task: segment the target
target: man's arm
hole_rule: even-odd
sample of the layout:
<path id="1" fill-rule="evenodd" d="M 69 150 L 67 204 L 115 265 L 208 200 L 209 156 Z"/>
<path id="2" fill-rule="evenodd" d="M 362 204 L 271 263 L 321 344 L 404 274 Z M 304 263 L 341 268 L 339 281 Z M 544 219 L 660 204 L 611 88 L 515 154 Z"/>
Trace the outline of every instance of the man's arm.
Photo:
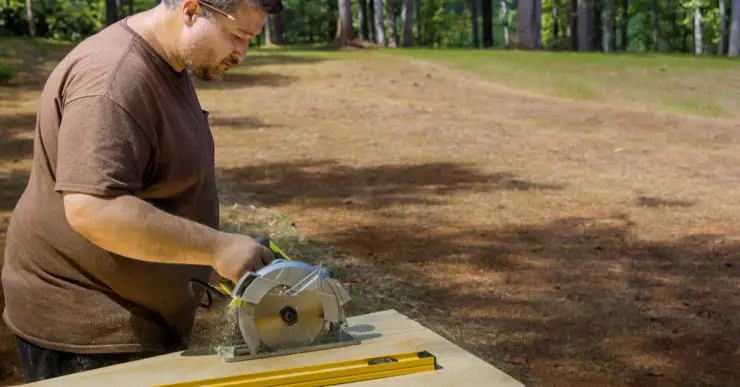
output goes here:
<path id="1" fill-rule="evenodd" d="M 129 195 L 122 195 L 114 197 L 102 197 L 81 193 L 64 193 L 64 206 L 67 219 L 72 228 L 96 245 L 106 250 L 129 258 L 152 262 L 178 264 L 191 264 L 211 266 L 223 277 L 236 283 L 243 272 L 256 270 L 275 259 L 273 254 L 247 235 L 225 233 L 186 219 L 169 214 L 136 197 Z"/>
<path id="2" fill-rule="evenodd" d="M 270 252 L 249 236 L 221 232 L 160 210 L 131 194 L 142 189 L 148 164 L 156 150 L 154 146 L 156 135 L 151 128 L 141 127 L 124 108 L 104 95 L 91 95 L 68 101 L 65 105 L 58 138 L 55 191 L 64 194 L 64 209 L 69 224 L 80 234 L 103 249 L 129 258 L 152 262 L 210 265 L 223 277 L 236 281 L 246 270 L 253 271 L 274 259 Z"/>
<path id="3" fill-rule="evenodd" d="M 80 193 L 64 193 L 64 206 L 67 219 L 73 229 L 92 242 L 102 248 L 123 256 L 150 262 L 213 265 L 218 246 L 227 242 L 221 232 L 195 222 L 169 214 L 134 196 L 124 195 L 113 197 L 104 197 Z"/>

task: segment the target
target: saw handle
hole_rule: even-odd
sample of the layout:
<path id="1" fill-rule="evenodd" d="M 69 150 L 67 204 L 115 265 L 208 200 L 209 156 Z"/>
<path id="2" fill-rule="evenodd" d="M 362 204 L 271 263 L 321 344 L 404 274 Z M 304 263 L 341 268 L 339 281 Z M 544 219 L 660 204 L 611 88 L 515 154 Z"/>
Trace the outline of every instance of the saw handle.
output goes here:
<path id="1" fill-rule="evenodd" d="M 196 279 L 190 279 L 190 293 L 194 298 L 196 295 L 195 287 L 198 287 L 204 290 L 207 296 L 207 303 L 200 302 L 200 306 L 208 310 L 212 306 L 214 294 L 220 299 L 228 300 L 232 298 L 232 293 L 237 285 L 223 279 L 219 284 L 220 290 L 213 286 Z M 258 243 L 272 251 L 276 258 L 289 261 L 293 260 L 266 236 L 260 236 L 255 238 Z"/>
<path id="2" fill-rule="evenodd" d="M 254 239 L 263 246 L 271 250 L 276 257 L 276 259 L 281 259 L 289 261 L 293 260 L 284 252 L 273 242 L 269 238 L 265 236 L 259 236 Z"/>
<path id="3" fill-rule="evenodd" d="M 195 287 L 198 287 L 204 290 L 208 300 L 205 305 L 201 301 L 199 306 L 209 310 L 212 305 L 214 295 L 224 300 L 230 299 L 230 295 L 225 294 L 214 287 L 206 283 L 196 279 L 190 279 L 190 292 L 192 297 L 196 297 Z"/>

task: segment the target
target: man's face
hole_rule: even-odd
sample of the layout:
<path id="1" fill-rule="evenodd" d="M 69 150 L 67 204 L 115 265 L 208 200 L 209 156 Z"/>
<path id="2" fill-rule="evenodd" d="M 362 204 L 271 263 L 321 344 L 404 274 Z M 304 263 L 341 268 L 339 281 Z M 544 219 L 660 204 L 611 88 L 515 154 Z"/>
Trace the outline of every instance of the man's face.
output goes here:
<path id="1" fill-rule="evenodd" d="M 246 55 L 249 41 L 261 33 L 266 17 L 266 13 L 243 2 L 235 11 L 229 14 L 233 19 L 214 11 L 206 5 L 198 4 L 198 0 L 184 0 L 181 8 L 184 17 L 193 16 L 186 24 L 181 44 L 186 66 L 199 79 L 208 81 L 213 79 L 241 61 Z M 204 10 L 208 10 L 213 15 L 210 19 L 204 16 Z"/>

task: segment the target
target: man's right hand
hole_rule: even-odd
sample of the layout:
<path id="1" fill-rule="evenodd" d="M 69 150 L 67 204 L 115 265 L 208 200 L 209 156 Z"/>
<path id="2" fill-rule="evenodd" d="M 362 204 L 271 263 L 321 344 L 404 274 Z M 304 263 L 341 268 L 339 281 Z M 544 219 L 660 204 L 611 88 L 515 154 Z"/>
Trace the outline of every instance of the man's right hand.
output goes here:
<path id="1" fill-rule="evenodd" d="M 260 244 L 254 239 L 246 235 L 223 233 L 218 240 L 218 245 L 215 252 L 214 260 L 212 265 L 219 275 L 236 283 L 245 272 L 252 271 L 256 271 L 270 263 L 276 258 L 272 251 Z"/>
<path id="2" fill-rule="evenodd" d="M 236 283 L 245 272 L 258 270 L 275 259 L 273 252 L 247 235 L 226 233 L 162 211 L 135 196 L 125 195 L 114 197 L 102 197 L 80 193 L 65 193 L 64 198 L 65 213 L 71 227 L 93 243 L 109 251 L 131 258 L 150 262 L 207 265 L 213 267 L 219 275 Z"/>

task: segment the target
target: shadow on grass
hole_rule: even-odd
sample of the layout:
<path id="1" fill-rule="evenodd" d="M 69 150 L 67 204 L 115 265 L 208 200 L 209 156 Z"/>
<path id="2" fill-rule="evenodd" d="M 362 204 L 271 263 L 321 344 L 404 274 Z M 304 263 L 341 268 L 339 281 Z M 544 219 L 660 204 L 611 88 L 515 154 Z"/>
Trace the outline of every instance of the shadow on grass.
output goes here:
<path id="1" fill-rule="evenodd" d="M 255 55 L 248 55 L 240 65 L 239 67 L 253 67 L 258 66 L 281 65 L 306 64 L 313 64 L 325 61 L 328 59 L 326 58 L 292 55 L 287 53 L 277 54 L 263 54 L 261 50 L 260 53 Z"/>
<path id="2" fill-rule="evenodd" d="M 696 203 L 695 201 L 679 200 L 672 200 L 656 197 L 638 196 L 634 201 L 637 206 L 647 207 L 651 208 L 672 207 L 679 207 L 686 208 L 693 207 Z"/>
<path id="3" fill-rule="evenodd" d="M 196 89 L 209 90 L 221 90 L 240 89 L 252 87 L 277 87 L 289 85 L 299 78 L 298 77 L 271 72 L 262 71 L 260 72 L 227 72 L 223 74 L 222 79 L 210 81 L 195 81 Z"/>
<path id="4" fill-rule="evenodd" d="M 0 192 L 0 211 L 12 211 L 21 195 L 25 189 L 30 175 L 28 170 L 23 169 L 16 169 L 9 172 L 0 171 Z"/>
<path id="5" fill-rule="evenodd" d="M 282 127 L 279 125 L 272 125 L 258 118 L 244 117 L 233 117 L 217 116 L 211 115 L 209 118 L 209 123 L 212 128 L 216 128 L 238 130 L 246 130 L 265 129 Z"/>
<path id="6" fill-rule="evenodd" d="M 395 308 L 428 326 L 529 385 L 580 383 L 593 380 L 593 385 L 608 382 L 624 385 L 731 385 L 740 379 L 737 350 L 740 338 L 740 244 L 717 235 L 697 235 L 669 241 L 640 241 L 628 219 L 600 219 L 568 217 L 547 223 L 440 232 L 433 224 L 394 224 L 389 221 L 320 236 L 322 242 L 356 259 L 337 273 L 341 278 L 360 277 L 351 290 L 356 305 L 363 305 L 358 314 L 377 309 Z M 456 282 L 445 281 L 447 271 Z"/>
<path id="7" fill-rule="evenodd" d="M 33 139 L 29 136 L 34 132 L 36 121 L 36 114 L 23 113 L 18 115 L 6 116 L 0 115 L 0 162 L 6 162 L 8 161 L 15 162 L 21 159 L 31 157 L 33 152 Z"/>
<path id="8" fill-rule="evenodd" d="M 487 174 L 466 166 L 453 163 L 435 163 L 415 165 L 386 165 L 375 167 L 354 167 L 340 164 L 332 160 L 274 163 L 241 168 L 219 170 L 220 179 L 230 181 L 238 191 L 248 194 L 258 202 L 268 206 L 301 201 L 304 205 L 319 207 L 352 206 L 359 209 L 376 209 L 388 206 L 413 204 L 436 205 L 445 203 L 445 196 L 462 191 L 473 191 L 486 192 L 494 190 L 562 190 L 564 185 L 537 183 L 519 179 L 511 173 L 505 172 Z"/>

